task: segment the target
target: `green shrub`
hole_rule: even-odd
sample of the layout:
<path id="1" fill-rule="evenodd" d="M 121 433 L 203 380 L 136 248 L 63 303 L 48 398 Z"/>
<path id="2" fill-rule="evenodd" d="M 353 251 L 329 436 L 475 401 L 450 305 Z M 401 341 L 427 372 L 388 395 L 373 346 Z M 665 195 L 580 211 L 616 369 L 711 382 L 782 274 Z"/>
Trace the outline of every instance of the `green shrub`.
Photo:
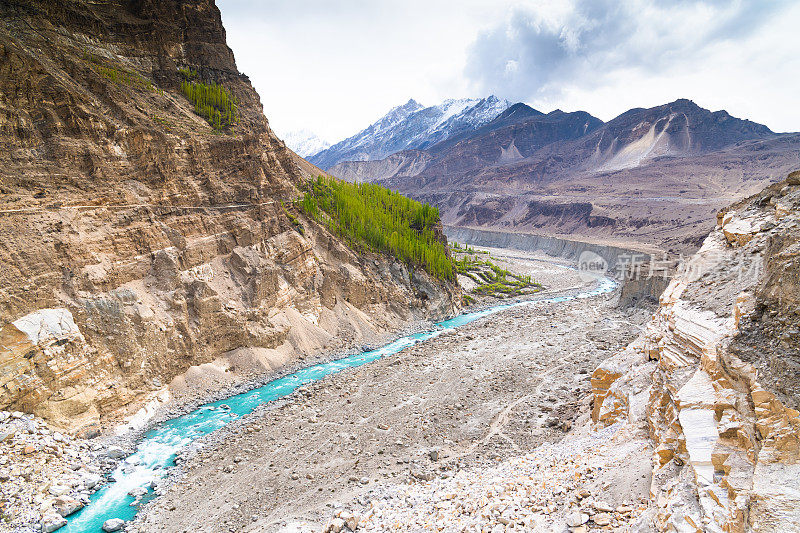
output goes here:
<path id="1" fill-rule="evenodd" d="M 380 252 L 388 252 L 408 264 L 420 266 L 433 275 L 442 279 L 453 280 L 455 275 L 453 263 L 447 255 L 445 245 L 438 241 L 433 229 L 439 222 L 439 210 L 427 204 L 422 204 L 395 192 L 374 184 L 352 184 L 320 176 L 309 184 L 308 190 L 298 205 L 311 217 L 325 225 L 334 233 L 344 238 L 353 246 Z"/>
<path id="2" fill-rule="evenodd" d="M 472 290 L 473 294 L 501 297 L 520 296 L 541 290 L 542 286 L 529 275 L 517 275 L 496 265 L 490 261 L 491 255 L 485 261 L 468 254 L 489 253 L 485 251 L 477 251 L 466 245 L 463 249 L 459 244 L 453 247 L 456 254 L 465 254 L 460 258 L 453 261 L 458 273 L 468 277 L 478 285 Z"/>
<path id="3" fill-rule="evenodd" d="M 84 51 L 83 58 L 88 62 L 91 69 L 101 76 L 115 83 L 146 90 L 151 91 L 155 89 L 151 81 L 136 72 L 117 66 L 107 64 L 109 60 L 106 60 L 100 56 Z"/>
<path id="4" fill-rule="evenodd" d="M 191 80 L 197 77 L 197 71 L 190 68 L 191 67 L 186 67 L 184 68 L 179 68 L 178 71 L 182 76 L 183 78 L 187 80 Z"/>
<path id="5" fill-rule="evenodd" d="M 232 125 L 236 122 L 238 113 L 238 101 L 222 85 L 215 83 L 207 84 L 197 81 L 184 80 L 181 84 L 181 90 L 188 100 L 194 104 L 195 112 L 206 119 L 215 129 L 221 129 Z"/>

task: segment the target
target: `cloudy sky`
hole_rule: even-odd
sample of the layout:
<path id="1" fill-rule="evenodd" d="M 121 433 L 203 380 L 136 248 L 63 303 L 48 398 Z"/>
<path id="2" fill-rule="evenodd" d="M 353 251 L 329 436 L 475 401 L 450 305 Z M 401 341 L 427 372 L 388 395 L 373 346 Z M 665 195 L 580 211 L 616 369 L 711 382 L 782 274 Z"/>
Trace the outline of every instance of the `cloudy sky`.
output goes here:
<path id="1" fill-rule="evenodd" d="M 273 127 L 279 134 L 305 128 L 332 142 L 355 133 L 410 97 L 430 106 L 446 98 L 477 97 L 493 94 L 514 101 L 523 101 L 540 110 L 586 110 L 605 121 L 632 107 L 651 107 L 685 96 L 712 110 L 725 109 L 736 116 L 761 122 L 776 131 L 800 131 L 800 2 L 788 0 L 663 0 L 656 3 L 636 0 L 458 0 L 217 0 L 239 69 L 250 76 Z"/>

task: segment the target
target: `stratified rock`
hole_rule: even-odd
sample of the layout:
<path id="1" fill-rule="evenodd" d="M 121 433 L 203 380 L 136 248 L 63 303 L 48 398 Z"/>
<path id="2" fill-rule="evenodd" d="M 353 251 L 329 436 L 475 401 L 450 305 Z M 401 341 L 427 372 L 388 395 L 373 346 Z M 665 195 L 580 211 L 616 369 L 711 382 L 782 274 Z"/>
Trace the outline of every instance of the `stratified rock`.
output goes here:
<path id="1" fill-rule="evenodd" d="M 796 342 L 800 321 L 796 312 L 800 303 L 800 189 L 786 186 L 789 181 L 775 185 L 719 214 L 719 225 L 661 296 L 660 308 L 644 334 L 627 348 L 602 364 L 593 377 L 594 419 L 609 424 L 621 421 L 646 422 L 654 443 L 652 492 L 655 496 L 655 524 L 661 530 L 787 531 L 800 529 L 800 501 L 796 481 L 800 475 L 800 386 L 795 379 L 800 362 L 800 346 Z"/>
<path id="2" fill-rule="evenodd" d="M 102 417 L 152 401 L 159 391 L 152 390 L 193 368 L 234 357 L 243 374 L 230 373 L 226 379 L 250 379 L 252 371 L 292 363 L 282 350 L 291 345 L 296 359 L 333 347 L 341 337 L 361 345 L 364 335 L 397 329 L 417 318 L 442 318 L 455 310 L 456 288 L 417 270 L 410 277 L 407 265 L 393 270 L 394 258 L 354 250 L 293 206 L 308 180 L 321 172 L 286 148 L 270 129 L 258 96 L 246 76 L 239 73 L 214 0 L 157 2 L 34 2 L 15 0 L 0 2 L 0 92 L 3 96 L 0 161 L 2 172 L 0 231 L 0 409 L 31 411 L 73 434 L 97 435 Z M 181 92 L 184 68 L 197 72 L 192 80 L 223 85 L 238 101 L 236 124 L 215 131 Z"/>

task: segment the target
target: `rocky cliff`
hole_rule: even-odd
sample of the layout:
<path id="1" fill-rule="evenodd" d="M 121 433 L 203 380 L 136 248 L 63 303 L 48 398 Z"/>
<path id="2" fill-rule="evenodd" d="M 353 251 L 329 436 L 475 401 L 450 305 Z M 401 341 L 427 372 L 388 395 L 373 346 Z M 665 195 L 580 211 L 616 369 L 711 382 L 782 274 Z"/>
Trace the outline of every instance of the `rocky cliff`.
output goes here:
<path id="1" fill-rule="evenodd" d="M 675 277 L 660 299 L 660 308 L 643 334 L 625 350 L 605 362 L 591 376 L 594 396 L 593 419 L 602 424 L 621 422 L 647 426 L 654 447 L 650 510 L 654 525 L 661 531 L 794 531 L 800 528 L 800 499 L 797 480 L 800 473 L 800 429 L 798 385 L 800 357 L 797 338 L 800 311 L 800 173 L 794 172 L 784 181 L 719 213 L 717 226 L 679 276 Z"/>
<path id="2" fill-rule="evenodd" d="M 271 131 L 255 91 L 236 66 L 214 1 L 189 2 L 178 0 L 98 3 L 83 0 L 13 1 L 0 4 L 0 314 L 0 408 L 33 412 L 64 428 L 94 432 L 101 421 L 134 410 L 147 400 L 180 390 L 205 390 L 249 378 L 324 349 L 331 350 L 367 340 L 421 317 L 441 317 L 453 311 L 453 288 L 383 256 L 357 254 L 290 207 L 305 179 L 318 170 L 293 154 Z M 219 83 L 239 102 L 237 119 L 232 126 L 213 129 L 181 92 L 181 69 L 203 84 Z"/>

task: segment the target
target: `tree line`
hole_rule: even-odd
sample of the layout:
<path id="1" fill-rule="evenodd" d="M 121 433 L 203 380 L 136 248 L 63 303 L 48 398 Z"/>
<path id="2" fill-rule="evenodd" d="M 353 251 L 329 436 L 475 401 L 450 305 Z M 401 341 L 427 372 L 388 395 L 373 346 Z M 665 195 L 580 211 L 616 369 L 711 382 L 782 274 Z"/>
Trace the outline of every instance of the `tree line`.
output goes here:
<path id="1" fill-rule="evenodd" d="M 408 264 L 420 266 L 429 273 L 442 279 L 451 280 L 455 278 L 454 266 L 446 251 L 446 246 L 436 238 L 435 229 L 440 220 L 438 209 L 427 204 L 423 204 L 381 186 L 367 183 L 353 184 L 321 176 L 311 182 L 299 205 L 309 216 L 322 223 L 330 230 L 356 247 L 361 246 L 373 251 L 388 252 Z"/>

